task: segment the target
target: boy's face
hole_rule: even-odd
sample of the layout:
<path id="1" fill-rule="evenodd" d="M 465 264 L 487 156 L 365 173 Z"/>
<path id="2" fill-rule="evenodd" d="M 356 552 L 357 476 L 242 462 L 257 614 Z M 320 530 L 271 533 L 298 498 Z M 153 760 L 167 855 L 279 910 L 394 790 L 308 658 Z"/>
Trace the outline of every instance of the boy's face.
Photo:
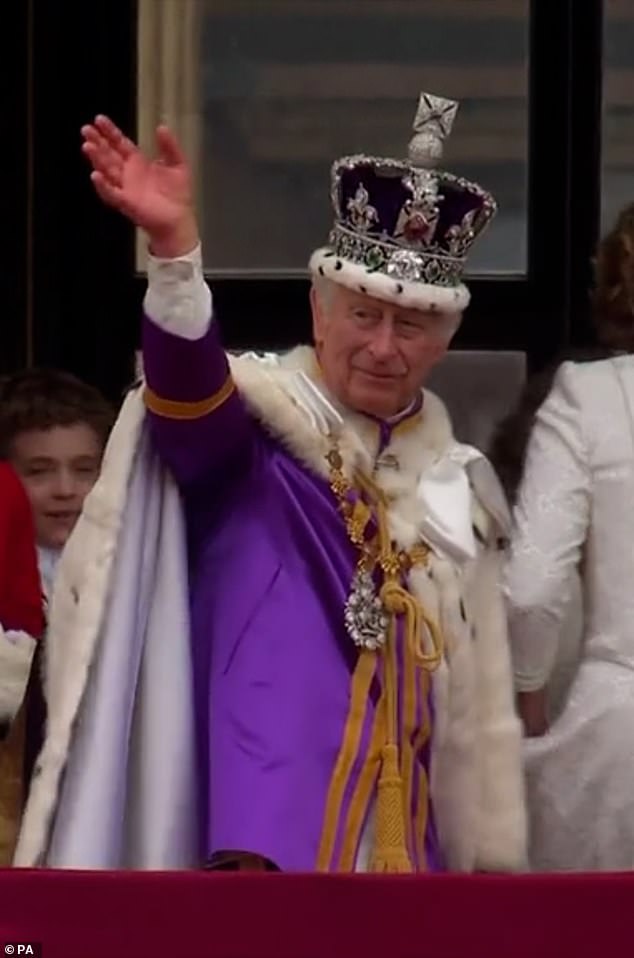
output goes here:
<path id="1" fill-rule="evenodd" d="M 44 430 L 31 430 L 20 433 L 12 442 L 11 461 L 22 479 L 32 504 L 38 545 L 59 550 L 64 546 L 81 512 L 85 498 L 98 477 L 102 453 L 101 441 L 94 430 L 84 422 L 68 426 L 57 426 Z"/>

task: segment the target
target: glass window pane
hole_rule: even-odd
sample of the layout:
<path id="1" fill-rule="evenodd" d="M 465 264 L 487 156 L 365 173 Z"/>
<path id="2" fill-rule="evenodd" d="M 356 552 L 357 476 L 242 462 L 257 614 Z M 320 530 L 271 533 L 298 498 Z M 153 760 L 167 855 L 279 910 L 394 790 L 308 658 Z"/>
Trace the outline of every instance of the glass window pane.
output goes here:
<path id="1" fill-rule="evenodd" d="M 611 227 L 619 211 L 634 200 L 634 5 L 631 0 L 609 0 L 605 5 L 604 43 L 604 91 L 602 166 L 602 231 Z"/>
<path id="2" fill-rule="evenodd" d="M 329 179 L 331 161 L 342 154 L 360 152 L 394 156 L 405 155 L 420 90 L 461 101 L 443 164 L 449 170 L 476 180 L 496 195 L 501 211 L 476 246 L 470 265 L 471 272 L 524 273 L 526 265 L 528 32 L 529 0 L 250 0 L 195 0 L 196 18 L 194 44 L 198 44 L 197 135 L 197 177 L 207 269 L 223 274 L 289 275 L 304 271 L 311 250 L 325 241 L 330 228 Z M 147 0 L 147 7 L 168 8 L 172 3 Z M 182 11 L 185 0 L 173 0 Z"/>

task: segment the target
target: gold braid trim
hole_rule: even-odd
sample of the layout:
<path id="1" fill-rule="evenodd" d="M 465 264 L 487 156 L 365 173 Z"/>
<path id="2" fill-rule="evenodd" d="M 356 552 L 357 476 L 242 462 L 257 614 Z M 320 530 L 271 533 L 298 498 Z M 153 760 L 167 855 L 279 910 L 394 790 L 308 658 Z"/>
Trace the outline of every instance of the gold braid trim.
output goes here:
<path id="1" fill-rule="evenodd" d="M 164 418 L 176 420 L 193 420 L 201 418 L 213 412 L 225 403 L 235 390 L 235 384 L 230 374 L 219 390 L 209 397 L 199 401 L 192 402 L 168 400 L 158 396 L 149 386 L 145 387 L 143 396 L 146 407 L 155 414 Z"/>
<path id="2" fill-rule="evenodd" d="M 342 743 L 331 779 L 327 796 L 321 837 L 316 866 L 318 871 L 329 871 L 333 866 L 333 856 L 340 817 L 346 790 L 361 744 L 368 699 L 372 682 L 375 675 L 377 665 L 376 656 L 368 651 L 363 651 L 360 655 L 352 678 L 349 710 Z"/>

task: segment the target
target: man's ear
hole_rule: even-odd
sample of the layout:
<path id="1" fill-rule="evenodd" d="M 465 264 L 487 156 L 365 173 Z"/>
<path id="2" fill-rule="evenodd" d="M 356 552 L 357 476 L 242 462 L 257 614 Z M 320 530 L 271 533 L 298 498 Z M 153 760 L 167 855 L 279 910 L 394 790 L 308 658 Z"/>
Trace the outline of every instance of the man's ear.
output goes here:
<path id="1" fill-rule="evenodd" d="M 315 345 L 319 346 L 323 340 L 325 319 L 321 297 L 313 284 L 310 291 L 310 302 L 312 318 L 313 337 Z"/>
<path id="2" fill-rule="evenodd" d="M 453 339 L 461 325 L 463 313 L 458 313 L 453 316 L 447 318 L 447 326 L 446 335 L 440 339 L 434 349 L 434 365 L 440 362 L 446 355 L 449 350 Z"/>
<path id="3" fill-rule="evenodd" d="M 433 364 L 435 365 L 442 361 L 446 355 L 449 349 L 451 341 L 450 339 L 446 339 L 437 344 L 434 348 L 433 357 Z"/>
<path id="4" fill-rule="evenodd" d="M 436 361 L 440 361 L 447 353 L 456 334 L 461 326 L 463 314 L 461 312 L 453 315 L 454 316 L 447 317 L 447 334 L 443 341 L 439 344 L 438 355 Z"/>

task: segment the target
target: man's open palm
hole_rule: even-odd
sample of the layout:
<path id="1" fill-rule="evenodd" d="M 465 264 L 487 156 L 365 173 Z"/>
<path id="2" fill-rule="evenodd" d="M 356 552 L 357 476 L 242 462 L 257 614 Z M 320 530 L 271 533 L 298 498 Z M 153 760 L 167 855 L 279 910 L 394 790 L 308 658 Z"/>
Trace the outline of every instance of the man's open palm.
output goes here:
<path id="1" fill-rule="evenodd" d="M 107 117 L 97 116 L 93 124 L 82 127 L 83 151 L 93 166 L 91 179 L 99 196 L 109 205 L 118 210 L 150 234 L 157 235 L 168 232 L 180 222 L 191 206 L 191 180 L 187 162 L 174 136 L 166 127 L 158 127 L 156 133 L 157 159 L 150 160 Z"/>

